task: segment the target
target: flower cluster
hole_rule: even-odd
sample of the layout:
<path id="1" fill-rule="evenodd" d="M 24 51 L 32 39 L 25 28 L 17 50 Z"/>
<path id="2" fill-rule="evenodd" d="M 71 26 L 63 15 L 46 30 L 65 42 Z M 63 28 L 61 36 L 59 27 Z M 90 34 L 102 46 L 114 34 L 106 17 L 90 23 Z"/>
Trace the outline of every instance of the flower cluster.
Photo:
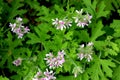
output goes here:
<path id="1" fill-rule="evenodd" d="M 59 20 L 57 17 L 56 19 L 52 19 L 53 23 L 51 24 L 55 25 L 56 29 L 64 30 L 62 29 L 67 28 L 71 26 L 73 25 L 71 25 L 72 21 L 67 19 Z"/>
<path id="2" fill-rule="evenodd" d="M 83 73 L 83 71 L 81 67 L 77 66 L 76 65 L 73 69 L 72 73 L 74 73 L 74 77 L 76 78 L 77 77 L 79 73 Z"/>
<path id="3" fill-rule="evenodd" d="M 15 66 L 17 66 L 21 65 L 22 61 L 22 59 L 20 58 L 17 59 L 12 62 Z"/>
<path id="4" fill-rule="evenodd" d="M 57 78 L 53 75 L 56 74 L 52 72 L 54 71 L 48 71 L 48 69 L 46 69 L 46 70 L 42 75 L 42 71 L 41 73 L 40 71 L 36 73 L 36 74 L 32 80 L 55 80 Z"/>
<path id="5" fill-rule="evenodd" d="M 79 55 L 78 53 L 78 57 L 81 61 L 82 60 L 85 58 L 89 63 L 92 59 L 93 49 L 93 44 L 94 43 L 90 42 L 86 45 L 86 48 L 84 44 L 81 45 L 79 49 L 80 51 Z"/>
<path id="6" fill-rule="evenodd" d="M 76 19 L 75 20 L 75 24 L 76 23 L 78 27 L 80 27 L 84 28 L 84 26 L 88 26 L 89 23 L 91 23 L 92 16 L 87 13 L 86 15 L 84 14 L 83 16 L 83 9 L 79 10 L 81 11 L 76 10 L 76 16 L 72 18 Z"/>
<path id="7" fill-rule="evenodd" d="M 45 57 L 46 62 L 51 70 L 52 67 L 53 69 L 58 67 L 62 67 L 62 65 L 65 61 L 64 57 L 65 53 L 63 50 L 61 51 L 59 51 L 57 56 L 55 58 L 54 55 L 52 53 L 46 54 L 46 59 Z"/>
<path id="8" fill-rule="evenodd" d="M 9 24 L 9 28 L 10 27 L 12 32 L 17 34 L 18 36 L 18 38 L 22 38 L 25 33 L 29 33 L 27 32 L 31 30 L 27 27 L 23 26 L 22 18 L 18 17 L 17 16 L 15 23 L 12 24 L 12 23 Z"/>
<path id="9" fill-rule="evenodd" d="M 88 26 L 89 23 L 91 23 L 92 16 L 87 13 L 88 14 L 82 14 L 84 13 L 82 8 L 79 12 L 77 9 L 73 15 L 76 15 L 70 19 L 72 20 L 70 20 L 65 18 L 62 20 L 57 19 L 59 18 L 53 19 L 52 18 L 53 23 L 51 24 L 53 25 L 57 28 L 55 29 L 60 29 L 61 30 L 66 29 L 68 27 L 72 26 L 72 21 L 73 23 L 72 19 L 74 19 L 74 21 L 78 27 L 80 27 L 84 28 L 84 26 Z"/>

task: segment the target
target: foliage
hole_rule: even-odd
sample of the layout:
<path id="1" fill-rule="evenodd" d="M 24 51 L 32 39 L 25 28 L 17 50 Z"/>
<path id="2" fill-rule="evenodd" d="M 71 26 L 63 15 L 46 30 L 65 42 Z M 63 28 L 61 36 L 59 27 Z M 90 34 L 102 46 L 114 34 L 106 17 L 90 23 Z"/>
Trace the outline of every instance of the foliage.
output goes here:
<path id="1" fill-rule="evenodd" d="M 108 79 L 116 80 L 120 79 L 119 75 L 120 65 L 120 42 L 120 17 L 117 18 L 112 16 L 115 15 L 119 16 L 120 12 L 119 9 L 120 5 L 119 0 L 61 0 L 44 0 L 46 1 L 38 0 L 0 0 L 0 72 L 0 80 L 33 80 L 37 78 L 43 79 L 50 78 L 47 80 L 54 80 L 56 77 L 56 80 L 67 80 L 65 79 L 74 80 L 110 80 Z M 29 27 L 30 31 L 22 37 L 18 39 L 14 32 L 16 25 L 12 24 L 12 26 L 10 29 L 10 23 L 17 23 L 15 20 L 16 17 L 22 17 L 23 21 L 20 25 L 23 24 Z M 53 60 L 54 68 L 50 69 L 50 64 L 51 66 Z M 62 29 L 56 29 L 56 27 L 65 27 Z M 80 25 L 78 23 L 83 21 L 84 24 Z M 115 13 L 111 13 L 113 10 Z M 56 24 L 55 21 L 59 21 Z M 66 23 L 68 19 L 68 24 Z M 54 67 L 57 65 L 59 67 Z M 107 6 L 104 4 L 108 4 Z M 20 30 L 16 31 L 16 33 Z M 59 63 L 60 65 L 56 64 Z"/>

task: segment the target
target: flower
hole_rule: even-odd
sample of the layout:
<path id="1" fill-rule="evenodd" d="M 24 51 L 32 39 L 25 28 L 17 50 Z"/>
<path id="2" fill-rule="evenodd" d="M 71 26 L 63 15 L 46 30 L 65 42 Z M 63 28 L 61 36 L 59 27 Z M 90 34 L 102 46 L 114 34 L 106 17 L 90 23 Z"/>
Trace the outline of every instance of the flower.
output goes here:
<path id="1" fill-rule="evenodd" d="M 55 80 L 57 78 L 53 75 L 55 74 L 52 70 L 50 71 L 49 72 L 47 68 L 46 71 L 42 73 L 41 71 L 40 73 L 40 71 L 36 73 L 36 74 L 32 80 Z"/>
<path id="2" fill-rule="evenodd" d="M 81 61 L 85 56 L 83 53 L 79 53 L 81 54 L 78 54 L 78 59 L 79 57 Z"/>
<path id="3" fill-rule="evenodd" d="M 16 19 L 17 22 L 22 22 L 22 18 L 18 17 Z"/>
<path id="4" fill-rule="evenodd" d="M 22 38 L 24 34 L 29 32 L 31 30 L 29 28 L 22 25 L 23 24 L 22 19 L 23 18 L 17 17 L 16 20 L 16 22 L 12 24 L 12 23 L 9 24 L 9 28 L 10 27 L 12 32 L 17 34 L 18 36 L 18 38 Z"/>
<path id="5" fill-rule="evenodd" d="M 45 73 L 44 71 L 45 78 L 48 80 L 55 80 L 57 78 L 55 77 L 54 76 L 55 72 L 54 74 L 53 71 L 48 71 L 48 70 L 47 68 Z"/>
<path id="6" fill-rule="evenodd" d="M 53 69 L 58 67 L 62 67 L 62 65 L 65 61 L 64 57 L 65 53 L 63 49 L 62 51 L 59 51 L 57 56 L 55 58 L 55 55 L 54 57 L 52 53 L 46 54 L 46 58 L 43 59 L 47 61 L 46 62 L 51 70 L 52 67 Z"/>
<path id="7" fill-rule="evenodd" d="M 73 69 L 72 73 L 74 73 L 74 75 L 75 79 L 78 75 L 78 74 L 83 73 L 83 71 L 81 67 L 79 66 L 75 66 Z"/>
<path id="8" fill-rule="evenodd" d="M 79 10 L 81 11 L 77 10 L 76 9 L 76 13 L 80 15 L 82 15 L 83 11 L 83 9 Z"/>
<path id="9" fill-rule="evenodd" d="M 17 66 L 21 65 L 22 61 L 22 59 L 20 58 L 17 59 L 12 62 L 15 66 Z"/>
<path id="10" fill-rule="evenodd" d="M 77 54 L 78 58 L 81 60 L 86 59 L 88 63 L 89 62 L 94 58 L 92 58 L 93 50 L 93 43 L 91 42 L 89 42 L 85 47 L 84 44 L 80 45 L 79 51 L 80 50 L 79 54 Z"/>
<path id="11" fill-rule="evenodd" d="M 83 14 L 83 9 L 79 10 L 81 11 L 77 10 L 76 11 L 76 16 L 73 17 L 74 20 L 75 18 L 75 23 L 76 23 L 78 27 L 80 27 L 84 28 L 84 26 L 88 26 L 89 23 L 91 23 L 92 16 L 91 16 L 87 13 L 88 14 Z"/>
<path id="12" fill-rule="evenodd" d="M 52 19 L 53 23 L 51 24 L 53 25 L 57 28 L 55 29 L 59 29 L 62 30 L 67 28 L 68 27 L 72 26 L 71 23 L 73 22 L 67 19 L 59 20 L 57 17 L 56 19 Z"/>
<path id="13" fill-rule="evenodd" d="M 78 21 L 77 26 L 80 27 L 84 28 L 84 26 L 88 26 L 89 25 L 85 22 Z"/>

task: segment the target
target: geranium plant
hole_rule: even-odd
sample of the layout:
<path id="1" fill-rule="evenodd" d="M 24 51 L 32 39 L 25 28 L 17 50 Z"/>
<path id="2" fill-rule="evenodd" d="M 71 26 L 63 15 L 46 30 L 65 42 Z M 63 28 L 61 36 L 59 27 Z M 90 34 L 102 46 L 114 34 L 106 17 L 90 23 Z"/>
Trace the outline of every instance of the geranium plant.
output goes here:
<path id="1" fill-rule="evenodd" d="M 120 13 L 119 6 L 120 8 L 119 0 L 110 1 L 108 6 L 104 5 L 109 1 L 107 0 L 61 0 L 51 0 L 53 1 L 47 0 L 44 1 L 40 0 L 1 0 L 0 3 L 0 72 L 0 80 L 120 80 L 119 74 L 120 66 L 120 61 L 119 57 L 120 45 L 119 40 L 120 42 L 120 30 L 119 26 L 120 22 Z M 117 17 L 113 16 L 116 15 Z"/>

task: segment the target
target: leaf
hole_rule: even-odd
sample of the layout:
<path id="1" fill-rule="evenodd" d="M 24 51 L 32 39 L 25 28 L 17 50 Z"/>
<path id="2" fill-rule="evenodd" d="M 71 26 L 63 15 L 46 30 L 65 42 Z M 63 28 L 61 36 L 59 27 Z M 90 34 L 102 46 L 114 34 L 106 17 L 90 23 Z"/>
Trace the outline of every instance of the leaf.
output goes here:
<path id="1" fill-rule="evenodd" d="M 82 30 L 80 34 L 79 34 L 82 38 L 83 41 L 88 42 L 89 40 L 89 36 L 88 32 L 84 30 L 83 32 Z"/>
<path id="2" fill-rule="evenodd" d="M 96 39 L 106 33 L 104 32 L 106 31 L 102 31 L 103 25 L 101 21 L 99 21 L 96 25 L 96 26 L 92 28 L 92 35 L 90 40 L 93 41 L 97 40 Z"/>
<path id="3" fill-rule="evenodd" d="M 102 67 L 102 69 L 106 76 L 111 77 L 112 77 L 112 72 L 113 72 L 111 68 L 109 67 L 115 67 L 115 65 L 112 61 L 111 63 L 111 60 L 102 60 L 101 58 L 100 62 Z"/>
<path id="4" fill-rule="evenodd" d="M 120 65 L 117 67 L 116 67 L 113 73 L 113 75 L 112 80 L 120 80 Z"/>
<path id="5" fill-rule="evenodd" d="M 29 33 L 27 36 L 31 39 L 26 42 L 27 44 L 31 44 L 40 43 L 41 42 L 39 38 L 40 37 L 38 37 L 33 33 Z"/>
<path id="6" fill-rule="evenodd" d="M 78 78 L 76 78 L 73 76 L 60 76 L 55 80 L 82 80 Z"/>
<path id="7" fill-rule="evenodd" d="M 113 21 L 110 25 L 111 28 L 115 29 L 116 32 L 118 28 L 119 30 L 120 28 L 120 20 L 113 20 Z"/>
<path id="8" fill-rule="evenodd" d="M 105 7 L 105 5 L 103 1 L 102 2 L 98 4 L 100 5 L 96 8 L 98 8 L 97 13 L 96 19 L 97 18 L 104 17 L 108 17 L 107 16 L 109 13 L 109 11 L 104 11 Z"/>
<path id="9" fill-rule="evenodd" d="M 69 31 L 66 35 L 65 33 L 65 38 L 68 40 L 72 40 L 73 32 L 74 31 Z"/>
<path id="10" fill-rule="evenodd" d="M 107 44 L 106 45 L 105 41 L 94 41 L 94 47 L 98 50 L 104 50 L 104 48 L 105 48 Z"/>
<path id="11" fill-rule="evenodd" d="M 72 63 L 69 59 L 66 59 L 65 63 L 63 65 L 65 72 L 70 72 L 71 71 Z M 68 67 L 68 65 L 69 65 L 69 66 Z"/>
<path id="12" fill-rule="evenodd" d="M 4 77 L 0 76 L 0 80 L 10 80 L 6 77 Z"/>
<path id="13" fill-rule="evenodd" d="M 94 0 L 92 4 L 91 1 L 92 0 L 83 0 L 84 3 L 87 8 L 85 8 L 85 10 L 94 16 L 96 15 L 95 12 L 96 7 L 97 3 L 97 2 L 98 1 Z"/>
<path id="14" fill-rule="evenodd" d="M 89 75 L 89 76 L 91 79 L 92 80 L 107 80 L 107 77 L 112 77 L 112 72 L 113 72 L 111 68 L 111 67 L 115 67 L 115 65 L 112 61 L 111 63 L 111 60 L 108 60 L 104 59 L 106 60 L 97 58 L 94 60 L 94 64 L 92 64 L 90 68 L 89 67 L 87 71 Z"/>
<path id="15" fill-rule="evenodd" d="M 104 9 L 109 10 L 110 10 L 114 11 L 118 9 L 120 6 L 120 2 L 119 4 L 120 0 L 105 0 L 105 2 L 104 0 L 105 4 L 107 4 L 106 8 Z"/>
<path id="16" fill-rule="evenodd" d="M 8 21 L 9 23 L 12 19 L 18 15 L 21 15 L 27 12 L 26 10 L 18 9 L 24 6 L 24 4 L 20 2 L 22 1 L 20 0 L 14 0 L 11 2 L 11 6 L 8 10 L 9 12 L 9 16 Z"/>

